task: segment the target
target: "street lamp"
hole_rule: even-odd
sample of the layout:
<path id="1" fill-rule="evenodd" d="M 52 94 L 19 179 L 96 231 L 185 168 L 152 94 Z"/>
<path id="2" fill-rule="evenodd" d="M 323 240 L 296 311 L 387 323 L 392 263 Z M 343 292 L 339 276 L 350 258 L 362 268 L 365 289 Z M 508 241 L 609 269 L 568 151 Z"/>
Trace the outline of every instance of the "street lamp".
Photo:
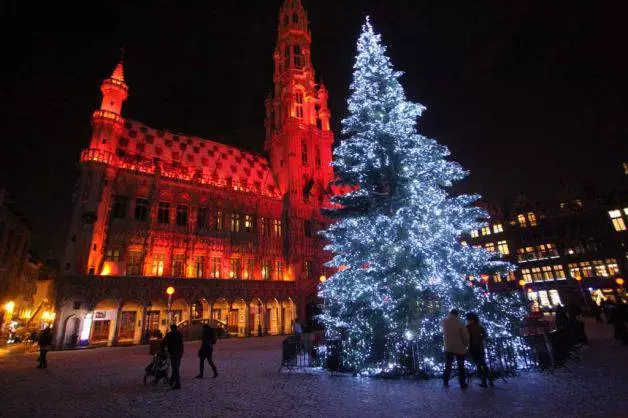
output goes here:
<path id="1" fill-rule="evenodd" d="M 171 311 L 172 300 L 172 296 L 175 292 L 175 291 L 174 287 L 170 286 L 166 289 L 166 292 L 168 296 L 168 311 L 167 313 L 168 321 L 171 325 L 172 322 Z"/>
<path id="2" fill-rule="evenodd" d="M 585 296 L 584 292 L 582 288 L 582 277 L 578 276 L 573 278 L 578 282 L 578 284 L 581 295 L 584 301 L 587 306 L 589 305 L 588 299 Z"/>
<path id="3" fill-rule="evenodd" d="M 327 279 L 328 278 L 324 275 L 322 275 L 319 277 L 319 281 L 322 283 L 324 283 Z"/>

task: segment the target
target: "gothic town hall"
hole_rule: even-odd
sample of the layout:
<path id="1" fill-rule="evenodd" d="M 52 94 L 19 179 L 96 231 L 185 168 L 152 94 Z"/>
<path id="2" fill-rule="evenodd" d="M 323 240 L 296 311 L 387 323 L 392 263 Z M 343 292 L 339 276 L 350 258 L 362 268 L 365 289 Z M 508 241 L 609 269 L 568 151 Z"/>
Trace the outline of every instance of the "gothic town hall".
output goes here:
<path id="1" fill-rule="evenodd" d="M 56 295 L 55 344 L 137 344 L 166 330 L 169 320 L 191 330 L 195 324 L 212 322 L 234 336 L 290 333 L 291 321 L 298 316 L 303 324 L 311 318 L 318 283 L 328 274 L 322 265 L 330 256 L 323 251 L 323 241 L 316 233 L 330 222 L 321 215 L 321 208 L 329 205 L 333 138 L 325 86 L 316 83 L 310 55 L 311 40 L 307 15 L 299 0 L 286 0 L 280 11 L 277 42 L 274 54 L 273 92 L 266 101 L 265 138 L 264 146 L 269 158 L 203 138 L 177 133 L 130 119 L 121 111 L 130 91 L 125 79 L 123 61 L 101 85 L 102 103 L 91 117 L 92 137 L 80 156 L 80 178 L 75 191 L 72 219 Z M 168 287 L 174 294 L 165 294 Z"/>

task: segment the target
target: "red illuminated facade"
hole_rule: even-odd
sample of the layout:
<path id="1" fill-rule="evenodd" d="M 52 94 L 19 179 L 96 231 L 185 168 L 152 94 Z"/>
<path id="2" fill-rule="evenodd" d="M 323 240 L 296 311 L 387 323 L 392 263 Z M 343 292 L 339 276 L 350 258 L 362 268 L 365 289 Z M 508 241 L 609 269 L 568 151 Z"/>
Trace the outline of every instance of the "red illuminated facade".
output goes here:
<path id="1" fill-rule="evenodd" d="M 89 146 L 81 152 L 80 177 L 75 194 L 75 205 L 62 268 L 67 280 L 99 280 L 100 291 L 114 295 L 112 309 L 123 315 L 126 292 L 143 293 L 141 284 L 135 289 L 133 277 L 141 283 L 151 280 L 150 287 L 159 293 L 160 286 L 154 280 L 174 281 L 187 289 L 189 299 L 181 319 L 192 318 L 197 289 L 206 289 L 202 295 L 207 311 L 212 311 L 212 299 L 222 298 L 230 307 L 218 317 L 232 323 L 233 302 L 243 300 L 246 332 L 252 328 L 252 306 L 258 306 L 260 316 L 269 298 L 276 300 L 284 311 L 284 301 L 292 301 L 303 319 L 307 304 L 313 302 L 319 277 L 326 274 L 322 265 L 329 257 L 317 232 L 329 222 L 321 214 L 320 208 L 329 204 L 333 134 L 330 130 L 330 114 L 325 86 L 315 82 L 315 73 L 310 57 L 311 39 L 306 12 L 298 0 L 287 0 L 280 11 L 277 44 L 274 54 L 274 90 L 266 101 L 266 136 L 264 147 L 270 158 L 210 140 L 151 127 L 126 117 L 121 110 L 129 95 L 122 61 L 101 85 L 102 104 L 92 115 L 92 135 Z M 79 334 L 81 324 L 65 324 L 62 313 L 58 331 L 62 340 L 67 340 L 68 331 L 60 328 L 75 326 L 74 333 Z M 275 330 L 279 333 L 289 328 L 283 312 L 275 314 Z M 119 340 L 120 319 L 112 317 L 110 341 Z M 100 296 L 94 293 L 82 315 L 96 309 Z M 59 297 L 58 310 L 73 297 L 67 294 Z M 123 278 L 125 291 L 116 290 L 115 278 Z M 153 305 L 147 297 L 136 297 L 144 307 Z M 251 300 L 263 287 L 265 297 Z M 62 294 L 75 288 L 61 284 Z M 209 294 L 223 288 L 228 289 L 227 294 Z M 264 321 L 263 328 L 268 331 L 273 327 Z M 142 310 L 138 308 L 136 320 L 141 318 Z M 82 292 L 90 292 L 88 284 Z"/>

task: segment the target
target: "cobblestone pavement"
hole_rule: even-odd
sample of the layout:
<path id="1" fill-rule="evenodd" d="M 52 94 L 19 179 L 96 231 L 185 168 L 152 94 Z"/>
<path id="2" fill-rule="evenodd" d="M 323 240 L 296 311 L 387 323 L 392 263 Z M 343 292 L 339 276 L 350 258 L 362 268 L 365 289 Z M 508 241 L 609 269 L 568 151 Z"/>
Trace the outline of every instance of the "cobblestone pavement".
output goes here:
<path id="1" fill-rule="evenodd" d="M 628 372 L 628 347 L 616 347 L 609 339 L 592 339 L 593 348 L 583 349 L 581 363 L 570 365 L 570 371 L 559 371 L 554 374 L 526 372 L 505 382 L 498 382 L 494 389 L 482 389 L 475 384 L 467 391 L 460 390 L 455 383 L 445 390 L 440 381 L 388 380 L 334 376 L 323 373 L 279 373 L 281 337 L 268 337 L 239 340 L 221 340 L 216 347 L 215 358 L 220 374 L 217 379 L 194 380 L 198 368 L 196 353 L 199 343 L 187 343 L 182 365 L 183 390 L 177 391 L 169 390 L 166 385 L 147 387 L 142 384 L 143 369 L 151 360 L 146 346 L 55 352 L 49 353 L 49 369 L 35 369 L 36 355 L 31 353 L 0 356 L 0 417 L 32 416 L 242 416 L 340 416 L 344 417 L 399 416 L 628 416 L 628 399 L 626 395 Z"/>

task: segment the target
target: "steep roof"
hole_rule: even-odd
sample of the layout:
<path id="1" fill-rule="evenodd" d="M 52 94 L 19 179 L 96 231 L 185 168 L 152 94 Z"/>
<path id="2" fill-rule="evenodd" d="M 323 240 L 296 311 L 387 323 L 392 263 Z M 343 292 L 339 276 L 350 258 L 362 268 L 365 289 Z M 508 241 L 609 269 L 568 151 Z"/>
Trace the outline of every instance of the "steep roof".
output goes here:
<path id="1" fill-rule="evenodd" d="M 235 190 L 254 192 L 273 197 L 280 197 L 280 192 L 268 161 L 265 157 L 241 149 L 198 137 L 186 135 L 150 127 L 140 122 L 127 119 L 118 146 L 117 155 L 128 163 L 142 160 L 152 165 L 158 162 L 162 175 L 188 180 L 194 180 L 220 187 L 229 187 Z"/>

